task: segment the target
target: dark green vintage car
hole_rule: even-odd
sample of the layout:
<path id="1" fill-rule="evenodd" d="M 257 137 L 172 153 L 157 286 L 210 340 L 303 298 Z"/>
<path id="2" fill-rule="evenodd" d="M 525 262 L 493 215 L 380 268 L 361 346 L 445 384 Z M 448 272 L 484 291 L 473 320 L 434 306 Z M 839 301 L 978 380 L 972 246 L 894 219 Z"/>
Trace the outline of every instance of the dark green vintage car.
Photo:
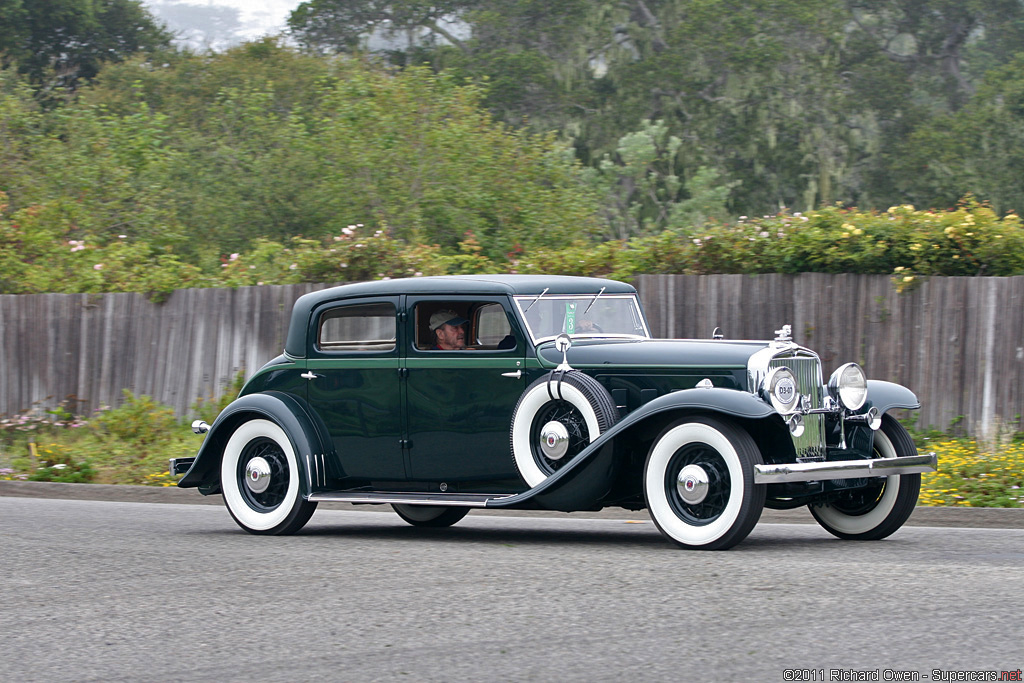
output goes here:
<path id="1" fill-rule="evenodd" d="M 806 506 L 821 526 L 842 539 L 880 539 L 893 533 L 909 518 L 918 497 L 921 472 L 935 470 L 935 455 L 919 455 L 910 437 L 888 411 L 920 407 L 915 394 L 900 385 L 867 379 L 858 364 L 844 364 L 825 382 L 817 354 L 792 342 L 786 325 L 773 341 L 653 340 L 633 286 L 595 278 L 497 275 L 420 278 L 351 284 L 304 295 L 295 304 L 283 354 L 256 372 L 212 426 L 198 421 L 193 429 L 207 435 L 196 457 L 172 460 L 171 473 L 185 473 L 178 486 L 199 488 L 203 494 L 222 493 L 230 514 L 243 529 L 255 534 L 290 534 L 302 528 L 320 501 L 391 505 L 408 524 L 437 527 L 455 524 L 473 507 L 570 511 L 645 507 L 665 537 L 685 548 L 728 548 L 749 535 L 764 507 L 779 509 Z"/>

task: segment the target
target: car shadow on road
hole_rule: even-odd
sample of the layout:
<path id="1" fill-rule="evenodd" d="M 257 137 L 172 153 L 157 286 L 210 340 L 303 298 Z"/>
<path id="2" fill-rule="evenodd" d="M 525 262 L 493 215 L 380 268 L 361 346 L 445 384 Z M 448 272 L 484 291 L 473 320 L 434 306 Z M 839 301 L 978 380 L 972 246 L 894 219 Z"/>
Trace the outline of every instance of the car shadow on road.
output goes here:
<path id="1" fill-rule="evenodd" d="M 299 534 L 303 536 L 360 538 L 390 541 L 472 544 L 485 543 L 504 545 L 512 544 L 605 545 L 613 544 L 646 547 L 666 546 L 666 542 L 651 524 L 646 528 L 625 530 L 601 529 L 572 530 L 536 528 L 509 528 L 458 526 L 436 529 L 409 526 L 399 522 L 394 526 L 356 524 L 310 524 Z"/>

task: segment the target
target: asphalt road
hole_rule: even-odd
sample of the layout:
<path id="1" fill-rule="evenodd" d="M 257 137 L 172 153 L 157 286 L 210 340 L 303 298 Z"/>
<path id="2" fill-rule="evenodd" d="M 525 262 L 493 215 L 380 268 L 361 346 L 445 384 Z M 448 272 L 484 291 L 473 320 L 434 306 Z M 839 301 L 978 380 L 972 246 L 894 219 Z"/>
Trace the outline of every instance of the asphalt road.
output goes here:
<path id="1" fill-rule="evenodd" d="M 684 552 L 665 542 L 643 513 L 599 519 L 472 514 L 450 530 L 410 528 L 386 510 L 319 509 L 303 533 L 292 537 L 253 537 L 237 529 L 223 508 L 214 506 L 0 497 L 0 680 L 433 681 L 502 679 L 519 681 L 794 680 L 786 669 L 808 669 L 803 680 L 834 679 L 831 670 L 866 671 L 886 681 L 886 670 L 932 676 L 934 671 L 999 671 L 1024 668 L 1024 529 L 906 527 L 885 542 L 839 542 L 814 525 L 761 523 L 744 543 L 728 552 Z"/>

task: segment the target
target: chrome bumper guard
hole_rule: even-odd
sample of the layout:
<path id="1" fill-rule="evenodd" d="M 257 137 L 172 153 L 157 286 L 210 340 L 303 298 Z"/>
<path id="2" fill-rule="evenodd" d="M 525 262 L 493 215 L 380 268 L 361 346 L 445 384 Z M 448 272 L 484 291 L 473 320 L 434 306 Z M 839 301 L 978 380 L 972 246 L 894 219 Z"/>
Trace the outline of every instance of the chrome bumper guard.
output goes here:
<path id="1" fill-rule="evenodd" d="M 185 473 L 190 469 L 196 458 L 194 457 L 184 457 L 180 458 L 171 458 L 169 461 L 169 472 L 171 476 L 174 476 Z"/>
<path id="2" fill-rule="evenodd" d="M 924 455 L 858 460 L 754 465 L 754 484 L 767 484 L 864 478 L 930 472 L 937 470 L 937 456 L 934 452 Z"/>

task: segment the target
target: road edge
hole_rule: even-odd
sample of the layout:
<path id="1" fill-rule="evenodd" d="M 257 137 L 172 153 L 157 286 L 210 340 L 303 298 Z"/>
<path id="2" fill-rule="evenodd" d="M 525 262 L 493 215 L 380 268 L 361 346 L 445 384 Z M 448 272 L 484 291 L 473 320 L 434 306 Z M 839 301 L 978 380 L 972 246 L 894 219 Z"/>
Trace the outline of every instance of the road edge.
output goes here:
<path id="1" fill-rule="evenodd" d="M 221 495 L 204 496 L 193 490 L 167 487 L 15 481 L 1 480 L 0 485 L 0 497 L 7 497 L 171 504 L 223 505 Z M 922 507 L 918 506 L 906 525 L 913 526 L 1024 529 L 1024 508 L 976 508 Z M 764 523 L 815 523 L 806 509 L 801 508 L 794 510 L 764 510 L 760 521 Z M 617 508 L 608 508 L 603 511 L 572 513 L 576 517 L 616 519 L 648 519 L 646 511 L 630 511 Z M 474 514 L 492 514 L 520 516 L 565 516 L 560 512 L 492 510 L 475 510 Z M 351 504 L 320 504 L 326 509 L 352 509 Z M 386 506 L 358 506 L 363 510 L 391 510 Z"/>

